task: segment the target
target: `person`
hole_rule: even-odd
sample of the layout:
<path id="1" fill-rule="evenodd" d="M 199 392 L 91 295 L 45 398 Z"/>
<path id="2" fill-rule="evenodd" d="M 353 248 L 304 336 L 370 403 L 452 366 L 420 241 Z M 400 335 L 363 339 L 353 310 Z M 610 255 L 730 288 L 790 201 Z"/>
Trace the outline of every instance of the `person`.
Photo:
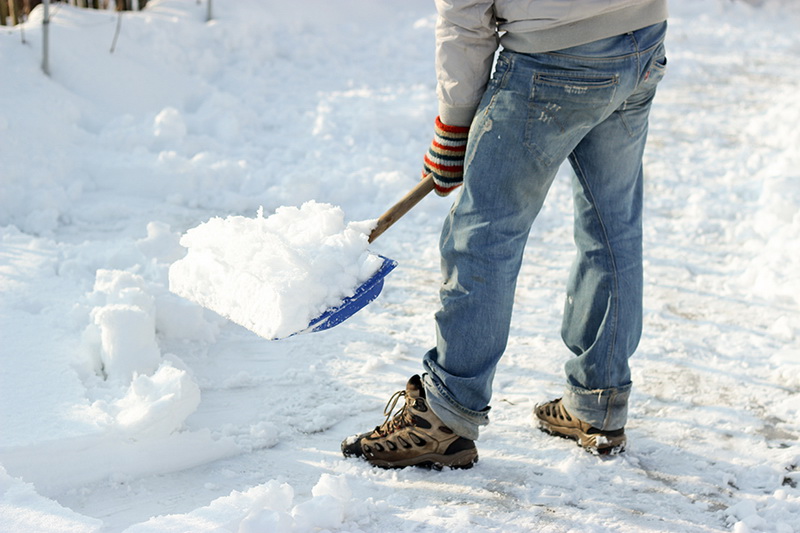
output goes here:
<path id="1" fill-rule="evenodd" d="M 440 290 L 441 308 L 436 314 L 436 346 L 423 356 L 424 374 L 414 376 L 387 404 L 385 421 L 373 430 L 347 438 L 340 446 L 345 457 L 360 457 L 379 467 L 431 466 L 470 467 L 479 459 L 475 443 L 481 427 L 487 424 L 495 368 L 506 347 L 517 279 L 528 234 L 560 165 L 568 159 L 574 171 L 572 179 L 576 257 L 568 279 L 561 335 L 573 356 L 565 365 L 566 380 L 562 398 L 535 406 L 533 416 L 540 429 L 557 436 L 572 438 L 593 454 L 616 453 L 624 449 L 628 401 L 632 385 L 628 359 L 636 349 L 642 332 L 642 233 L 643 157 L 651 103 L 665 70 L 666 0 L 437 0 L 436 63 L 439 114 L 435 121 L 434 140 L 424 159 L 424 170 L 433 174 L 436 192 L 443 196 L 461 187 L 442 230 L 440 245 L 443 280 Z"/>

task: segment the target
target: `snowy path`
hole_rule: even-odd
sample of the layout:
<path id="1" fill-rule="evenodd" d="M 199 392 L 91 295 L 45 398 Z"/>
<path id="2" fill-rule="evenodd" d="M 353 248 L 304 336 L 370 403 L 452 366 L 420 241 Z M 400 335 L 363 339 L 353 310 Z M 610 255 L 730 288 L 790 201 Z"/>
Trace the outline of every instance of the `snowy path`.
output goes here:
<path id="1" fill-rule="evenodd" d="M 429 197 L 372 247 L 400 262 L 379 299 L 348 322 L 326 332 L 271 343 L 168 294 L 165 271 L 181 254 L 178 235 L 212 216 L 243 214 L 316 200 L 341 205 L 351 220 L 375 218 L 414 184 L 435 111 L 432 46 L 433 7 L 428 0 L 327 2 L 312 0 L 301 10 L 272 1 L 217 1 L 218 19 L 205 25 L 203 8 L 190 0 L 155 0 L 144 13 L 127 15 L 115 54 L 108 54 L 115 16 L 60 6 L 52 26 L 62 45 L 53 53 L 53 80 L 40 77 L 36 18 L 26 27 L 26 46 L 11 29 L 0 30 L 0 59 L 10 73 L 0 83 L 26 104 L 0 111 L 0 292 L 0 532 L 85 531 L 119 532 L 210 531 L 737 531 L 800 532 L 800 149 L 798 8 L 775 0 L 756 8 L 742 2 L 673 0 L 668 47 L 669 70 L 655 106 L 647 162 L 645 337 L 633 362 L 634 387 L 627 453 L 604 461 L 533 429 L 530 412 L 535 403 L 558 396 L 566 353 L 559 337 L 563 285 L 572 256 L 570 195 L 564 168 L 531 235 L 521 279 L 509 348 L 498 370 L 491 422 L 478 443 L 481 460 L 471 471 L 377 470 L 338 454 L 341 438 L 380 423 L 385 402 L 415 372 L 432 341 L 438 279 L 437 231 L 450 201 Z M 114 349 L 121 367 L 101 379 L 98 352 Z M 142 326 L 138 334 L 113 319 L 122 308 Z"/>

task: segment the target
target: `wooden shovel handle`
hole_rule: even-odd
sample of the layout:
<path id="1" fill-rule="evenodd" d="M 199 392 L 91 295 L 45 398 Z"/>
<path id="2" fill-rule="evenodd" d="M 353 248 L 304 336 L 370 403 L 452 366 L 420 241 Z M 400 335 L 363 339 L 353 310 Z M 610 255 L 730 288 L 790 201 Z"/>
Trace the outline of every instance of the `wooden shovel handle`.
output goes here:
<path id="1" fill-rule="evenodd" d="M 433 178 L 432 174 L 428 174 L 410 191 L 399 201 L 385 212 L 378 220 L 377 224 L 369 236 L 368 242 L 371 243 L 425 197 L 429 193 L 434 189 Z"/>

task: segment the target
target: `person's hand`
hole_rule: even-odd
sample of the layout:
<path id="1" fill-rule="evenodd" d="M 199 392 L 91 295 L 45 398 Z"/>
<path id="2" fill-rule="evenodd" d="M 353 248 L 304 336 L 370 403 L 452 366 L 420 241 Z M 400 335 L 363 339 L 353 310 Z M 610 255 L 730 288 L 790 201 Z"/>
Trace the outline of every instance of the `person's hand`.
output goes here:
<path id="1" fill-rule="evenodd" d="M 439 196 L 446 196 L 462 184 L 465 152 L 468 138 L 469 127 L 459 126 L 450 126 L 441 122 L 438 116 L 435 121 L 435 127 L 434 138 L 430 148 L 424 157 L 424 164 L 423 177 L 433 174 L 434 190 Z"/>

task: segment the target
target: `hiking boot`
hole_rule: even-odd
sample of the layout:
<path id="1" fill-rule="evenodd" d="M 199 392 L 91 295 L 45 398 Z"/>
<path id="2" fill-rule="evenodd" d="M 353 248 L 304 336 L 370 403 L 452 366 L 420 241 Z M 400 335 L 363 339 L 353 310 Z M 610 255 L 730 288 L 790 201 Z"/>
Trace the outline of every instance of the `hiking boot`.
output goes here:
<path id="1" fill-rule="evenodd" d="M 534 409 L 533 414 L 537 420 L 539 429 L 552 435 L 576 440 L 578 445 L 595 454 L 604 455 L 614 455 L 623 451 L 626 443 L 626 437 L 624 431 L 624 427 L 613 431 L 606 431 L 595 428 L 573 416 L 568 412 L 559 398 L 550 402 L 538 405 Z"/>
<path id="2" fill-rule="evenodd" d="M 414 375 L 408 382 L 405 390 L 396 392 L 390 399 L 384 411 L 387 418 L 382 425 L 376 427 L 373 431 L 350 437 L 344 440 L 341 446 L 344 457 L 362 457 L 371 464 L 383 468 L 402 468 L 408 466 L 421 466 L 438 469 L 447 466 L 451 468 L 470 468 L 479 459 L 474 441 L 458 436 L 439 419 L 428 406 L 425 397 L 425 393 L 420 376 Z M 392 417 L 392 412 L 399 400 L 404 397 L 406 402 Z"/>

